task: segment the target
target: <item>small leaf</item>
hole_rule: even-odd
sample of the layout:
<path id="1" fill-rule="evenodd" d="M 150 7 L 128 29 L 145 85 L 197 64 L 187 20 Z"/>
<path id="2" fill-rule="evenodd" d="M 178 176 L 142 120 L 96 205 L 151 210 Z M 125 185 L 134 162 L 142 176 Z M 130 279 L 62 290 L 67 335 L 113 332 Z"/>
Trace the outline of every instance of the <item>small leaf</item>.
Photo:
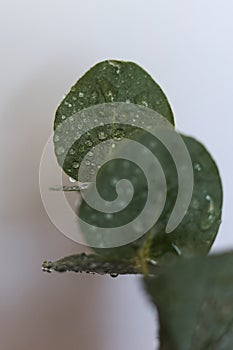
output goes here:
<path id="1" fill-rule="evenodd" d="M 128 261 L 122 261 L 120 262 L 116 260 L 110 259 L 106 259 L 94 254 L 88 254 L 82 253 L 80 254 L 72 255 L 58 260 L 54 262 L 48 261 L 50 262 L 44 261 L 42 267 L 43 270 L 49 272 L 52 270 L 59 272 L 63 272 L 67 271 L 92 273 L 103 274 L 110 274 L 113 278 L 120 274 L 137 274 L 141 272 L 133 265 L 132 261 L 126 260 Z"/>
<path id="2" fill-rule="evenodd" d="M 78 180 L 77 168 L 87 153 L 95 146 L 105 140 L 116 137 L 115 130 L 112 125 L 95 127 L 94 118 L 92 128 L 87 132 L 81 136 L 76 138 L 69 152 L 64 157 L 64 153 L 66 141 L 66 135 L 61 136 L 60 129 L 64 130 L 66 121 L 71 117 L 74 118 L 76 113 L 86 108 L 99 104 L 114 102 L 123 102 L 136 104 L 144 106 L 156 111 L 166 118 L 174 125 L 173 115 L 167 99 L 165 95 L 157 83 L 143 69 L 133 62 L 115 61 L 105 61 L 97 64 L 93 67 L 82 77 L 77 82 L 63 100 L 57 110 L 54 123 L 54 143 L 56 156 L 59 164 L 68 175 Z M 134 126 L 124 127 L 123 132 L 128 135 L 134 131 Z M 80 131 L 82 127 L 80 122 L 80 129 L 74 130 L 74 133 Z M 67 135 L 71 139 L 73 135 Z M 119 124 L 117 130 L 122 126 Z"/>
<path id="3" fill-rule="evenodd" d="M 144 279 L 146 288 L 158 310 L 160 325 L 160 350 L 231 350 L 233 345 L 233 273 L 232 269 L 233 263 L 233 252 L 207 257 L 199 257 L 183 260 L 169 267 L 165 267 L 161 268 L 159 276 L 151 278 Z"/>
<path id="4" fill-rule="evenodd" d="M 80 78 L 63 100 L 57 110 L 54 125 L 54 129 L 67 118 L 79 111 L 93 105 L 109 102 L 126 102 L 138 104 L 153 109 L 168 119 L 172 123 L 174 124 L 173 116 L 171 108 L 165 95 L 159 86 L 146 71 L 136 64 L 132 62 L 109 60 L 98 63 L 87 72 L 84 76 Z"/>

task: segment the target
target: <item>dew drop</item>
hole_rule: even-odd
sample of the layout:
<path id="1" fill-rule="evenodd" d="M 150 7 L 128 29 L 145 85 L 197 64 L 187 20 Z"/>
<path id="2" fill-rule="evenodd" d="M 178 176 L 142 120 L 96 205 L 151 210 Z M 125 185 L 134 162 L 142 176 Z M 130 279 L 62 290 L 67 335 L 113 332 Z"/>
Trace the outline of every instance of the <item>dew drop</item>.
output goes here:
<path id="1" fill-rule="evenodd" d="M 98 97 L 99 95 L 97 91 L 93 91 L 90 97 L 90 103 L 94 104 L 98 101 Z"/>
<path id="2" fill-rule="evenodd" d="M 113 137 L 114 135 L 114 139 L 119 140 L 121 140 L 124 136 L 125 134 L 123 129 L 116 129 L 114 132 Z"/>
<path id="3" fill-rule="evenodd" d="M 77 162 L 73 162 L 72 165 L 73 168 L 75 169 L 79 168 L 79 163 Z"/>
<path id="4" fill-rule="evenodd" d="M 84 97 L 84 93 L 83 92 L 79 92 L 79 96 L 80 98 Z"/>
<path id="5" fill-rule="evenodd" d="M 179 256 L 183 255 L 182 254 L 182 253 L 179 247 L 174 243 L 171 244 L 174 249 Z"/>
<path id="6" fill-rule="evenodd" d="M 118 273 L 112 273 L 114 272 L 110 273 L 110 275 L 113 279 L 114 278 L 118 277 Z"/>
<path id="7" fill-rule="evenodd" d="M 206 212 L 204 212 L 203 217 L 201 221 L 201 222 L 200 226 L 203 231 L 208 230 L 212 225 L 215 221 L 216 218 L 214 201 L 213 200 L 211 196 L 207 194 L 205 198 L 208 203 Z"/>
<path id="8" fill-rule="evenodd" d="M 148 103 L 144 100 L 142 102 L 141 100 L 141 105 L 146 106 L 144 107 L 148 107 Z"/>
<path id="9" fill-rule="evenodd" d="M 115 101 L 114 100 L 114 96 L 111 90 L 107 91 L 106 95 L 111 102 Z"/>
<path id="10" fill-rule="evenodd" d="M 147 261 L 150 265 L 154 266 L 158 264 L 157 261 L 156 261 L 152 259 L 148 259 Z"/>
<path id="11" fill-rule="evenodd" d="M 107 134 L 103 131 L 99 132 L 98 131 L 98 136 L 99 140 L 103 140 L 107 139 Z"/>
<path id="12" fill-rule="evenodd" d="M 75 183 L 76 181 L 74 178 L 70 177 L 69 176 L 69 180 L 71 183 Z"/>
<path id="13" fill-rule="evenodd" d="M 69 154 L 74 155 L 75 154 L 75 150 L 72 148 L 69 150 Z"/>
<path id="14" fill-rule="evenodd" d="M 120 65 L 116 62 L 112 61 L 108 61 L 109 65 L 113 66 L 115 68 L 116 74 L 119 74 L 120 72 Z"/>
<path id="15" fill-rule="evenodd" d="M 194 198 L 195 199 L 192 199 L 190 206 L 194 209 L 199 209 L 200 207 L 199 201 L 198 200 Z"/>
<path id="16" fill-rule="evenodd" d="M 54 135 L 54 142 L 58 142 L 60 139 L 58 135 Z"/>
<path id="17" fill-rule="evenodd" d="M 90 161 L 87 160 L 85 163 L 88 167 L 91 163 L 90 162 Z"/>
<path id="18" fill-rule="evenodd" d="M 93 144 L 91 140 L 87 140 L 84 142 L 86 146 L 91 147 Z"/>
<path id="19" fill-rule="evenodd" d="M 88 156 L 92 157 L 94 154 L 92 151 L 90 151 L 86 154 L 88 154 Z"/>
<path id="20" fill-rule="evenodd" d="M 113 215 L 112 213 L 106 213 L 105 216 L 106 219 L 108 220 L 112 219 Z"/>
<path id="21" fill-rule="evenodd" d="M 202 169 L 202 168 L 200 164 L 199 163 L 195 163 L 194 166 L 194 170 L 198 171 L 199 173 Z"/>
<path id="22" fill-rule="evenodd" d="M 58 156 L 64 154 L 65 150 L 64 151 L 64 147 L 60 146 L 56 149 L 56 153 Z"/>
<path id="23" fill-rule="evenodd" d="M 63 115 L 61 117 L 62 120 L 66 119 L 66 117 L 67 116 Z"/>

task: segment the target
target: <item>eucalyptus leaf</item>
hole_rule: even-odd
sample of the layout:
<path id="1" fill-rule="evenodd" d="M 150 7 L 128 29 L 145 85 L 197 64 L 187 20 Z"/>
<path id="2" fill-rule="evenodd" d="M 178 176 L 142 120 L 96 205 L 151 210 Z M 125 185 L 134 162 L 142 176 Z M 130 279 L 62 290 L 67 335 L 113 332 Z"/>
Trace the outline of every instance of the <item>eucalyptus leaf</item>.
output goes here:
<path id="1" fill-rule="evenodd" d="M 75 113 L 79 112 L 86 108 L 99 104 L 115 102 L 122 102 L 131 103 L 144 106 L 156 111 L 163 116 L 172 124 L 174 124 L 173 115 L 168 101 L 165 95 L 159 86 L 151 77 L 151 76 L 135 63 L 131 62 L 109 60 L 98 63 L 93 67 L 82 77 L 77 82 L 63 100 L 59 106 L 56 112 L 54 124 L 54 140 L 55 152 L 58 162 L 65 172 L 73 178 L 78 180 L 77 173 L 77 168 L 87 153 L 95 146 L 104 140 L 116 137 L 117 130 L 110 125 L 96 128 L 93 120 L 92 130 L 88 131 L 74 142 L 64 161 L 64 146 L 66 142 L 66 135 L 61 137 L 60 131 L 64 126 L 64 124 L 70 117 L 75 118 Z M 126 130 L 127 135 L 134 131 L 134 128 L 129 126 Z M 79 132 L 79 128 L 75 131 Z"/>
<path id="2" fill-rule="evenodd" d="M 149 249 L 146 254 L 145 259 L 153 259 L 160 263 L 166 263 L 171 260 L 183 257 L 188 257 L 198 254 L 207 254 L 217 234 L 221 220 L 222 196 L 222 186 L 217 167 L 214 161 L 204 146 L 194 139 L 186 136 L 182 136 L 189 152 L 192 161 L 194 174 L 194 185 L 192 199 L 187 212 L 183 220 L 175 230 L 169 234 L 165 233 L 165 228 L 169 217 L 176 200 L 178 189 L 177 173 L 175 164 L 166 148 L 157 140 L 150 135 L 143 133 L 134 135 L 134 139 L 143 144 L 155 154 L 161 164 L 166 176 L 167 184 L 167 194 L 166 203 L 161 216 L 152 229 L 145 235 L 141 238 L 129 244 L 119 247 L 107 249 L 93 249 L 98 253 L 105 256 L 121 259 L 130 259 L 138 254 L 149 238 L 151 241 Z M 122 225 L 136 217 L 145 204 L 147 197 L 147 185 L 144 173 L 134 164 L 122 159 L 117 159 L 108 163 L 98 171 L 97 186 L 99 191 L 105 200 L 111 201 L 116 198 L 115 184 L 122 178 L 130 179 L 134 187 L 134 197 L 128 206 L 122 211 L 112 214 L 110 219 L 108 213 L 99 212 L 91 207 L 83 201 L 79 210 L 79 215 L 83 221 L 87 221 L 92 225 L 102 227 L 117 227 Z M 157 192 L 155 187 L 155 197 Z"/>
<path id="3" fill-rule="evenodd" d="M 158 310 L 160 326 L 160 350 L 231 350 L 233 342 L 233 252 L 220 255 L 214 255 L 207 257 L 197 257 L 190 259 L 182 260 L 172 266 L 161 268 L 159 276 L 144 279 L 146 288 Z"/>
<path id="4" fill-rule="evenodd" d="M 172 111 L 168 101 L 162 90 L 149 74 L 134 62 L 111 60 L 106 60 L 95 65 L 83 76 L 74 85 L 58 107 L 55 118 L 54 129 L 67 118 L 79 111 L 93 105 L 111 102 L 124 102 L 133 103 L 145 106 L 158 112 L 174 124 L 174 120 Z"/>

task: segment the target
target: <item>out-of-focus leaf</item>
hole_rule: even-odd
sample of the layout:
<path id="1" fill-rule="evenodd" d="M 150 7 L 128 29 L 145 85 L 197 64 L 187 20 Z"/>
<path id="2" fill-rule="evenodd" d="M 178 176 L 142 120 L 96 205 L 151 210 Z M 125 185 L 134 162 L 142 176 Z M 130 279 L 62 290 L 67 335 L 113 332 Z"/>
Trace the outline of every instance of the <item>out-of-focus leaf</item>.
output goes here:
<path id="1" fill-rule="evenodd" d="M 158 310 L 160 325 L 160 350 L 232 350 L 233 344 L 233 252 L 220 255 L 205 257 L 199 257 L 183 260 L 169 267 L 163 267 L 160 271 L 159 276 L 151 278 L 144 278 L 146 288 Z"/>

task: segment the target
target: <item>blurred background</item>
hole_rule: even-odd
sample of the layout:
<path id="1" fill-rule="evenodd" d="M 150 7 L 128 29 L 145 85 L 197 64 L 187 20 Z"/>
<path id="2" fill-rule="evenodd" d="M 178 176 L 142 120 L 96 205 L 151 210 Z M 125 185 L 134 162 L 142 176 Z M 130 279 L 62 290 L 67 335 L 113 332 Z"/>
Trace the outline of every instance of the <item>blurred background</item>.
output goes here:
<path id="1" fill-rule="evenodd" d="M 168 97 L 174 112 L 178 129 L 186 134 L 194 136 L 205 144 L 218 164 L 223 180 L 224 192 L 223 222 L 212 251 L 218 251 L 233 248 L 231 213 L 233 193 L 231 184 L 233 175 L 231 151 L 233 147 L 232 134 L 233 129 L 232 114 L 233 68 L 233 2 L 229 0 L 162 1 L 156 0 L 139 1 L 135 0 L 102 1 L 90 0 L 50 0 L 20 1 L 13 0 L 0 3 L 0 32 L 1 62 L 0 107 L 1 125 L 0 132 L 1 154 L 0 177 L 1 185 L 0 220 L 0 350 L 52 350 L 73 349 L 90 350 L 138 350 L 155 348 L 156 322 L 157 316 L 154 308 L 144 293 L 139 278 L 78 275 L 71 273 L 50 275 L 42 272 L 40 267 L 43 260 L 50 260 L 82 251 L 82 247 L 64 237 L 51 223 L 43 207 L 40 196 L 38 177 L 39 164 L 43 148 L 52 131 L 54 113 L 63 96 L 80 76 L 96 62 L 109 58 L 135 61 L 150 73 L 161 86 Z"/>

